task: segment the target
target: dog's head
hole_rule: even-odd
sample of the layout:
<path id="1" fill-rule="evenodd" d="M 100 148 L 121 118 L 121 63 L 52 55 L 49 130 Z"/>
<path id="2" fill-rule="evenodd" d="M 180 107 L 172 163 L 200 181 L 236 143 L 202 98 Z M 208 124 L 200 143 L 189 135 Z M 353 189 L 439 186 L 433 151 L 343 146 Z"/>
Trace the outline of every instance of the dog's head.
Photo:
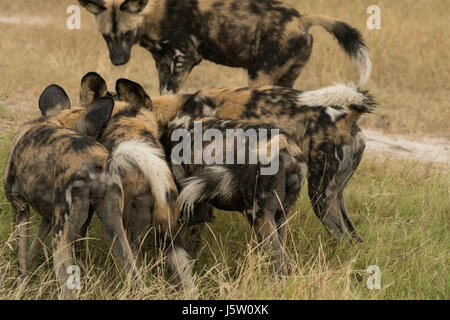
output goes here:
<path id="1" fill-rule="evenodd" d="M 344 202 L 343 191 L 349 181 L 360 164 L 365 146 L 365 140 L 363 135 L 358 127 L 352 133 L 346 134 L 345 139 L 339 136 L 334 139 L 326 136 L 321 142 L 317 141 L 318 146 L 311 152 L 309 165 L 308 191 L 312 204 L 314 212 L 331 233 L 339 240 L 349 234 L 355 242 L 362 242 L 361 238 L 349 217 Z"/>
<path id="2" fill-rule="evenodd" d="M 351 85 L 336 84 L 332 86 L 311 91 L 305 91 L 299 95 L 299 100 L 303 107 L 307 107 L 310 113 L 307 117 L 303 117 L 303 121 L 307 120 L 308 124 L 307 143 L 309 150 L 309 157 L 308 168 L 309 172 L 308 183 L 308 190 L 314 211 L 321 221 L 332 233 L 339 240 L 347 235 L 351 235 L 354 241 L 362 241 L 347 213 L 344 202 L 343 193 L 345 187 L 360 163 L 365 147 L 365 138 L 357 123 L 361 116 L 372 112 L 377 105 L 375 99 L 369 92 L 360 90 Z"/>
<path id="3" fill-rule="evenodd" d="M 117 66 L 126 64 L 130 60 L 131 49 L 139 40 L 139 29 L 143 22 L 144 18 L 142 12 L 148 3 L 148 0 L 79 0 L 79 3 L 90 12 L 95 15 L 99 30 L 106 42 L 109 50 L 111 62 Z"/>

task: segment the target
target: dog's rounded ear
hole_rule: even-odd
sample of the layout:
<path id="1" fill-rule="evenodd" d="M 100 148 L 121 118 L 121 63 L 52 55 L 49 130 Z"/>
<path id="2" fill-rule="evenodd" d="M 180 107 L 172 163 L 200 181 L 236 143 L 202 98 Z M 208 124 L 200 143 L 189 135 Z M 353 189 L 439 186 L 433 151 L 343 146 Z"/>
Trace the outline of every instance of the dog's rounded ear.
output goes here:
<path id="1" fill-rule="evenodd" d="M 81 133 L 88 136 L 92 137 L 96 137 L 99 133 L 107 124 L 111 117 L 114 105 L 114 100 L 109 97 L 103 97 L 96 100 L 89 105 L 87 109 L 87 112 L 77 125 L 76 129 Z"/>
<path id="2" fill-rule="evenodd" d="M 138 110 L 143 107 L 150 110 L 154 107 L 151 98 L 147 94 L 143 88 L 139 84 L 134 82 L 127 79 L 121 79 L 117 80 L 116 85 L 116 91 L 120 100 L 125 101 L 130 103 L 131 107 Z"/>
<path id="3" fill-rule="evenodd" d="M 142 11 L 148 3 L 148 0 L 127 0 L 120 6 L 120 10 L 123 11 L 125 11 L 131 13 L 136 14 Z"/>
<path id="4" fill-rule="evenodd" d="M 95 15 L 99 14 L 107 9 L 106 8 L 104 5 L 104 1 L 102 0 L 78 0 L 81 6 L 82 6 L 85 8 L 91 13 Z"/>
<path id="5" fill-rule="evenodd" d="M 97 73 L 93 72 L 89 72 L 83 77 L 81 81 L 80 98 L 80 107 L 85 108 L 94 101 L 100 98 L 108 95 L 107 85 L 104 79 Z"/>
<path id="6" fill-rule="evenodd" d="M 45 89 L 42 93 L 39 99 L 39 108 L 43 116 L 47 117 L 54 116 L 58 115 L 61 111 L 66 109 L 70 109 L 71 104 L 69 98 L 66 93 L 64 89 L 59 86 L 55 84 L 52 84 Z"/>

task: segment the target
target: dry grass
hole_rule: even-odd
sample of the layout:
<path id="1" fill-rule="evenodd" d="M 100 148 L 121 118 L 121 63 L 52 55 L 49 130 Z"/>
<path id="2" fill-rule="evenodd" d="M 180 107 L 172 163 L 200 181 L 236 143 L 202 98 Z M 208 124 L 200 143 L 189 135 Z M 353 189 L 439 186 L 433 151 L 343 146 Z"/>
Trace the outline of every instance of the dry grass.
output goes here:
<path id="1" fill-rule="evenodd" d="M 209 225 L 205 233 L 205 244 L 195 265 L 200 297 L 205 299 L 450 299 L 450 283 L 448 266 L 450 261 L 450 228 L 448 222 L 450 208 L 449 185 L 449 173 L 441 168 L 416 162 L 391 160 L 375 160 L 366 158 L 346 189 L 345 195 L 350 214 L 366 242 L 354 247 L 347 244 L 335 245 L 312 212 L 305 191 L 298 201 L 289 224 L 288 243 L 289 251 L 293 259 L 293 274 L 285 279 L 277 278 L 271 270 L 268 257 L 261 255 L 261 250 L 255 250 L 254 238 L 244 216 L 225 212 L 218 212 L 217 222 Z M 145 287 L 134 290 L 123 274 L 118 271 L 103 238 L 99 222 L 95 220 L 88 233 L 89 240 L 77 264 L 82 269 L 82 287 L 80 299 L 184 299 L 185 295 L 170 284 L 166 270 L 159 256 L 152 251 L 146 253 L 141 271 L 145 282 Z M 47 239 L 47 248 L 35 262 L 32 267 L 33 276 L 29 287 L 24 291 L 16 290 L 15 281 L 17 271 L 12 232 L 12 212 L 0 188 L 0 299 L 57 299 L 57 286 L 52 267 L 50 239 Z M 368 275 L 365 270 L 371 265 L 378 265 L 382 271 L 381 290 L 369 290 L 366 285 Z M 0 138 L 0 173 L 3 172 L 10 135 Z M 38 224 L 38 216 L 33 214 L 30 226 L 34 231 Z"/>
<path id="2" fill-rule="evenodd" d="M 448 169 L 409 161 L 365 159 L 346 190 L 346 201 L 351 216 L 366 241 L 358 246 L 335 246 L 312 212 L 305 194 L 300 198 L 290 224 L 289 249 L 294 259 L 293 275 L 287 279 L 277 279 L 272 273 L 265 257 L 251 245 L 253 238 L 244 218 L 240 215 L 219 212 L 217 221 L 206 231 L 206 245 L 195 265 L 201 298 L 226 299 L 284 298 L 291 299 L 450 299 L 449 263 L 450 259 L 449 214 L 450 210 Z M 375 71 L 367 86 L 376 96 L 380 103 L 377 113 L 364 119 L 364 126 L 397 133 L 450 137 L 448 124 L 450 93 L 450 22 L 448 18 L 450 2 L 439 0 L 420 0 L 376 1 L 382 8 L 382 30 L 369 31 L 366 27 L 366 8 L 372 1 L 333 0 L 291 1 L 303 13 L 322 13 L 344 20 L 361 30 L 371 51 Z M 66 7 L 77 1 L 59 0 L 25 0 L 0 3 L 1 15 L 22 17 L 39 16 L 48 20 L 48 25 L 36 26 L 2 24 L 0 51 L 0 131 L 37 115 L 37 99 L 44 87 L 56 82 L 66 88 L 73 102 L 78 102 L 79 81 L 85 73 L 94 70 L 102 74 L 111 88 L 117 78 L 128 77 L 141 83 L 153 95 L 157 94 L 157 76 L 151 56 L 142 48 L 134 47 L 130 64 L 122 67 L 113 67 L 109 60 L 105 43 L 95 28 L 94 18 L 82 10 L 82 30 L 70 31 L 65 27 Z M 146 286 L 136 291 L 116 268 L 105 244 L 98 222 L 94 221 L 87 250 L 77 262 L 82 267 L 82 299 L 182 299 L 185 295 L 170 285 L 160 258 L 149 252 L 141 268 Z M 16 259 L 12 237 L 12 214 L 0 184 L 0 299 L 53 299 L 57 297 L 57 287 L 51 261 L 43 254 L 31 267 L 34 275 L 26 292 L 15 289 Z M 355 70 L 329 34 L 318 27 L 312 30 L 315 37 L 314 53 L 295 87 L 306 90 L 358 77 Z M 246 72 L 203 62 L 191 75 L 183 90 L 189 92 L 202 88 L 246 85 Z M 366 267 L 376 263 L 382 270 L 382 290 L 369 291 L 366 286 Z M 11 134 L 0 132 L 0 174 L 3 174 Z M 34 214 L 30 227 L 37 228 L 37 218 Z"/>
<path id="3" fill-rule="evenodd" d="M 419 0 L 377 1 L 381 8 L 382 18 L 382 30 L 368 30 L 366 26 L 366 9 L 374 1 L 328 0 L 307 1 L 285 0 L 293 5 L 303 13 L 326 14 L 345 21 L 361 30 L 370 49 L 374 65 L 373 77 L 366 87 L 374 92 L 380 103 L 377 114 L 365 120 L 365 126 L 384 130 L 388 132 L 449 137 L 450 133 L 447 120 L 450 116 L 448 105 L 450 98 L 450 21 L 448 17 L 450 2 L 439 0 Z M 69 31 L 65 25 L 67 16 L 65 12 L 68 5 L 78 3 L 70 0 L 26 0 L 1 3 L 1 15 L 23 17 L 40 16 L 48 21 L 48 25 L 40 26 L 14 25 L 2 24 L 2 36 L 0 50 L 0 100 L 25 103 L 35 112 L 37 98 L 45 86 L 51 83 L 58 83 L 67 89 L 73 101 L 78 103 L 78 88 L 80 79 L 86 73 L 93 70 L 103 74 L 111 88 L 118 77 L 129 77 L 139 82 L 154 95 L 158 94 L 157 76 L 152 57 L 147 51 L 139 47 L 134 47 L 130 63 L 122 67 L 115 67 L 110 63 L 105 43 L 96 28 L 94 17 L 82 10 L 82 30 Z M 311 31 L 315 38 L 313 54 L 302 75 L 296 83 L 296 88 L 308 90 L 336 82 L 357 79 L 356 71 L 330 34 L 317 27 Z M 191 92 L 201 88 L 216 87 L 229 87 L 246 85 L 246 73 L 242 70 L 228 68 L 204 62 L 193 71 L 182 91 Z"/>

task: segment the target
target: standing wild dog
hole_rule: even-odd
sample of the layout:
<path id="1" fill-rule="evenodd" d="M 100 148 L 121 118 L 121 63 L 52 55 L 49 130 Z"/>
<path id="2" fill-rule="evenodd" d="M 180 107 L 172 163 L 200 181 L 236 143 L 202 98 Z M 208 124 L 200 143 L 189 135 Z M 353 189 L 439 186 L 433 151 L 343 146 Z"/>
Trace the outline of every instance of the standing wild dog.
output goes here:
<path id="1" fill-rule="evenodd" d="M 154 57 L 159 76 L 161 94 L 176 93 L 193 68 L 204 59 L 226 66 L 248 69 L 249 85 L 273 85 L 292 87 L 311 55 L 313 39 L 309 32 L 310 26 L 319 25 L 332 34 L 357 66 L 360 72 L 359 87 L 363 86 L 368 81 L 371 71 L 371 63 L 367 48 L 359 31 L 347 24 L 325 16 L 313 15 L 302 15 L 295 9 L 279 1 L 273 0 L 143 0 L 79 0 L 80 4 L 96 16 L 98 28 L 107 43 L 111 60 L 114 65 L 122 65 L 129 62 L 132 45 L 138 44 L 149 50 Z"/>
<path id="2" fill-rule="evenodd" d="M 175 100 L 172 100 L 180 111 L 178 118 L 185 114 L 192 117 L 214 116 L 220 118 L 270 123 L 289 134 L 308 158 L 308 192 L 315 214 L 337 239 L 341 239 L 345 234 L 351 234 L 356 241 L 362 241 L 347 213 L 342 192 L 361 161 L 365 145 L 365 139 L 357 123 L 361 115 L 372 112 L 376 104 L 372 96 L 367 92 L 345 85 L 335 85 L 317 90 L 302 92 L 294 89 L 275 87 L 242 88 L 234 89 L 213 89 L 200 91 L 186 100 L 183 105 Z M 160 97 L 163 103 L 165 97 Z M 158 105 L 155 100 L 155 110 Z"/>
<path id="3" fill-rule="evenodd" d="M 284 273 L 288 270 L 285 258 L 285 232 L 288 212 L 291 206 L 298 197 L 302 185 L 307 175 L 306 158 L 298 146 L 285 134 L 280 132 L 276 127 L 266 124 L 208 118 L 195 118 L 184 114 L 170 121 L 164 142 L 166 149 L 171 155 L 172 169 L 177 181 L 182 188 L 178 201 L 184 210 L 184 217 L 191 225 L 198 221 L 203 222 L 204 216 L 195 216 L 203 211 L 196 211 L 194 207 L 205 209 L 206 202 L 221 210 L 244 212 L 259 240 L 273 249 L 275 265 L 280 272 Z M 179 150 L 180 143 L 176 140 L 180 137 L 187 140 L 188 150 Z M 204 139 L 202 144 L 197 145 L 196 139 Z M 215 134 L 208 138 L 208 134 Z"/>
<path id="4" fill-rule="evenodd" d="M 92 102 L 87 113 L 81 117 L 77 117 L 81 110 L 71 110 L 68 98 L 63 89 L 53 84 L 47 88 L 40 97 L 39 104 L 43 117 L 26 124 L 18 130 L 12 141 L 4 179 L 5 195 L 14 208 L 14 221 L 18 234 L 18 255 L 19 285 L 23 283 L 28 273 L 29 264 L 33 257 L 39 250 L 46 235 L 52 230 L 52 239 L 54 268 L 62 289 L 60 297 L 65 298 L 74 297 L 75 292 L 69 289 L 66 284 L 68 278 L 67 269 L 72 263 L 71 243 L 75 240 L 88 217 L 90 205 L 96 211 L 102 223 L 108 240 L 112 246 L 112 250 L 119 263 L 136 274 L 133 256 L 122 225 L 123 193 L 120 178 L 117 174 L 110 174 L 107 170 L 109 155 L 106 149 L 89 137 L 96 136 L 110 118 L 114 103 L 111 98 L 103 98 Z M 42 216 L 41 224 L 29 251 L 28 246 L 30 206 Z M 74 127 L 76 131 L 66 127 Z"/>
<path id="5" fill-rule="evenodd" d="M 377 104 L 368 92 L 346 85 L 338 84 L 333 86 L 311 91 L 304 91 L 270 86 L 250 88 L 212 89 L 201 90 L 195 94 L 171 95 L 159 97 L 153 100 L 153 109 L 160 127 L 166 131 L 169 122 L 176 116 L 180 117 L 183 113 L 191 117 L 212 117 L 245 120 L 269 123 L 289 134 L 308 158 L 308 192 L 315 214 L 337 239 L 341 239 L 345 234 L 351 234 L 356 241 L 363 241 L 349 218 L 344 202 L 343 190 L 359 165 L 365 148 L 365 138 L 356 122 L 364 114 L 372 112 Z"/>
<path id="6" fill-rule="evenodd" d="M 176 202 L 178 195 L 178 191 L 171 172 L 165 159 L 164 150 L 160 143 L 158 125 L 152 112 L 152 101 L 139 84 L 125 79 L 119 79 L 116 84 L 116 91 L 118 98 L 115 102 L 113 114 L 104 130 L 100 133 L 98 141 L 111 152 L 109 167 L 110 173 L 119 175 L 122 182 L 125 202 L 123 213 L 124 225 L 133 250 L 137 252 L 152 225 L 156 226 L 161 238 L 170 269 L 176 274 L 182 284 L 190 293 L 195 294 L 195 288 L 189 262 L 189 256 L 182 246 L 178 236 L 180 209 Z M 105 81 L 97 73 L 89 73 L 82 80 L 80 97 L 81 107 L 86 107 L 88 112 L 93 101 L 99 97 L 108 94 Z"/>

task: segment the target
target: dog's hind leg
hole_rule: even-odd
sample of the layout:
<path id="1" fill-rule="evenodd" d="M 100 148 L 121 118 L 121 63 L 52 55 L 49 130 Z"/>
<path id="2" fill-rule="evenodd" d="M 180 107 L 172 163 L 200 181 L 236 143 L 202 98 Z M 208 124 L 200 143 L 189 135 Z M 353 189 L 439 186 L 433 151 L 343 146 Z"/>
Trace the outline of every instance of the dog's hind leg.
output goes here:
<path id="1" fill-rule="evenodd" d="M 89 206 L 88 216 L 86 220 L 82 226 L 81 229 L 79 233 L 79 240 L 75 242 L 75 250 L 76 258 L 80 258 L 81 252 L 83 251 L 85 242 L 86 240 L 87 231 L 92 219 L 94 213 L 94 209 L 92 205 Z"/>
<path id="2" fill-rule="evenodd" d="M 28 204 L 19 193 L 19 185 L 16 179 L 11 165 L 9 165 L 6 170 L 6 177 L 4 186 L 5 190 L 5 196 L 12 205 L 14 212 L 13 223 L 14 221 L 14 230 L 17 241 L 18 267 L 18 272 L 17 285 L 19 287 L 25 284 L 28 271 L 28 262 L 27 258 L 28 252 L 29 223 L 30 211 Z"/>
<path id="3" fill-rule="evenodd" d="M 105 182 L 100 185 L 95 185 L 90 188 L 94 188 L 94 192 L 99 194 L 94 203 L 94 208 L 100 219 L 107 239 L 111 246 L 112 251 L 120 266 L 130 273 L 132 277 L 139 280 L 140 279 L 138 273 L 132 251 L 125 233 L 122 219 L 123 201 L 123 193 L 120 178 L 112 177 L 108 175 Z"/>
<path id="4" fill-rule="evenodd" d="M 31 244 L 28 256 L 28 263 L 30 266 L 32 262 L 43 246 L 43 243 L 46 237 L 50 231 L 51 229 L 51 221 L 47 219 L 44 217 L 42 217 L 37 233 Z"/>
<path id="5" fill-rule="evenodd" d="M 275 220 L 280 240 L 284 248 L 286 242 L 286 238 L 287 218 L 287 213 L 283 210 L 277 210 L 276 214 L 275 215 Z"/>
<path id="6" fill-rule="evenodd" d="M 123 213 L 124 217 L 131 217 L 126 226 L 126 231 L 132 251 L 136 257 L 139 251 L 143 246 L 146 238 L 151 228 L 151 224 L 152 220 L 151 211 L 153 207 L 153 200 L 147 191 L 147 194 L 143 194 L 130 200 L 131 204 L 126 204 Z"/>
<path id="7" fill-rule="evenodd" d="M 88 216 L 82 227 L 80 231 L 80 238 L 84 238 L 86 237 L 88 228 L 92 219 L 94 213 L 94 209 L 92 205 L 90 205 L 89 208 Z"/>
<path id="8" fill-rule="evenodd" d="M 298 199 L 301 188 L 303 181 L 303 177 L 300 172 L 296 174 L 288 174 L 286 177 L 286 183 L 285 196 L 283 200 L 277 198 L 283 208 L 277 210 L 275 216 L 275 220 L 277 224 L 278 232 L 283 245 L 285 247 L 286 239 L 287 219 L 291 208 L 294 203 Z"/>
<path id="9" fill-rule="evenodd" d="M 179 282 L 183 287 L 189 298 L 193 299 L 197 298 L 198 290 L 195 286 L 191 267 L 190 258 L 188 254 L 182 245 L 180 240 L 177 236 L 172 242 L 168 244 L 168 247 L 166 251 L 167 261 L 170 269 L 175 275 L 178 279 Z"/>
<path id="10" fill-rule="evenodd" d="M 273 215 L 265 210 L 260 210 L 256 213 L 256 217 L 253 222 L 252 227 L 257 236 L 259 242 L 265 247 L 272 251 L 273 256 L 272 257 L 276 271 L 281 274 L 285 276 L 288 272 L 288 267 L 286 262 L 285 251 L 284 247 L 279 235 L 277 228 L 278 228 Z"/>
<path id="11" fill-rule="evenodd" d="M 19 287 L 26 284 L 26 279 L 28 275 L 28 241 L 30 228 L 29 224 L 30 210 L 28 204 L 24 201 L 18 198 L 13 201 L 14 213 L 14 221 L 15 227 L 17 234 L 17 242 L 18 264 L 18 279 L 17 284 Z"/>
<path id="12" fill-rule="evenodd" d="M 54 267 L 61 286 L 61 290 L 60 299 L 70 299 L 76 297 L 78 288 L 74 287 L 74 283 L 69 283 L 69 267 L 74 265 L 73 260 L 71 247 L 72 243 L 77 237 L 83 225 L 88 218 L 89 207 L 90 203 L 89 196 L 89 189 L 84 181 L 76 181 L 66 189 L 60 188 L 56 188 L 55 195 L 55 199 L 61 199 L 62 201 L 55 203 L 55 222 L 53 228 L 53 237 L 52 241 L 53 247 L 53 251 Z"/>
<path id="13" fill-rule="evenodd" d="M 204 247 L 204 233 L 206 225 L 205 221 L 194 225 L 189 225 L 185 222 L 180 232 L 180 236 L 182 239 L 183 246 L 187 251 L 191 257 L 197 258 Z"/>

